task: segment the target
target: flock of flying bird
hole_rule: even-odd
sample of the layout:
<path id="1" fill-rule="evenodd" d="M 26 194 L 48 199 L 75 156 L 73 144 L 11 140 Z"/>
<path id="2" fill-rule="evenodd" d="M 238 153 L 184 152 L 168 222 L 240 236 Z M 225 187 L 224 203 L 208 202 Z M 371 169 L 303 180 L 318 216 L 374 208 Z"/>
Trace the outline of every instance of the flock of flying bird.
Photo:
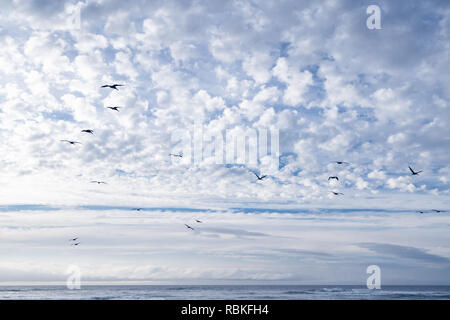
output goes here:
<path id="1" fill-rule="evenodd" d="M 125 85 L 117 84 L 113 84 L 111 85 L 104 85 L 100 87 L 103 88 L 109 88 L 117 90 L 120 90 L 116 87 L 123 86 Z M 66 142 L 72 145 L 81 144 L 81 142 L 70 140 L 61 140 L 62 142 Z M 90 129 L 85 129 L 80 131 L 83 133 L 86 133 L 94 135 L 94 130 Z M 116 106 L 112 107 L 106 107 L 109 109 L 119 112 L 119 109 L 122 107 Z"/>
<path id="2" fill-rule="evenodd" d="M 111 85 L 104 85 L 100 87 L 103 88 L 109 88 L 117 90 L 120 90 L 116 87 L 125 86 L 121 84 L 113 84 Z M 73 238 L 68 241 L 70 241 L 72 246 L 76 246 L 80 245 L 81 242 L 76 241 L 80 238 Z M 70 140 L 61 140 L 61 142 L 66 142 L 70 144 L 71 145 L 81 144 L 81 142 Z M 94 130 L 90 129 L 85 129 L 80 132 L 85 133 L 94 135 Z M 106 182 L 102 181 L 92 180 L 91 183 L 102 184 L 107 184 Z M 109 109 L 119 112 L 120 107 L 114 106 L 116 107 L 106 107 Z"/>
<path id="3" fill-rule="evenodd" d="M 117 88 L 124 85 L 120 84 L 113 84 L 109 85 L 107 84 L 100 87 L 102 88 L 108 88 L 116 90 L 120 90 Z M 78 242 L 78 238 L 73 238 L 69 240 L 72 246 L 77 246 L 82 242 Z M 80 142 L 71 140 L 61 140 L 62 142 L 66 142 L 72 145 L 81 144 Z M 418 171 L 414 171 L 414 169 L 408 166 L 410 171 L 413 176 L 420 174 L 423 170 Z M 261 181 L 268 176 L 266 175 L 259 175 L 254 172 L 254 174 L 257 178 L 258 181 Z M 94 135 L 94 130 L 90 129 L 81 130 L 82 133 L 86 133 Z M 169 153 L 169 156 L 177 157 L 182 158 L 184 153 L 180 152 L 181 153 L 175 154 Z M 351 164 L 344 161 L 332 161 L 339 165 L 346 165 Z M 339 176 L 329 176 L 327 181 L 334 180 L 339 181 Z M 107 108 L 118 112 L 121 107 L 117 106 L 108 107 Z M 91 183 L 102 184 L 108 184 L 103 181 L 92 180 Z M 329 191 L 336 196 L 345 195 L 341 192 Z M 190 230 L 196 230 L 188 224 L 185 224 L 185 227 Z M 445 212 L 446 211 L 433 209 L 434 212 L 439 213 Z M 141 211 L 143 208 L 134 208 L 133 211 Z M 423 214 L 431 211 L 418 211 L 418 213 Z M 196 223 L 202 223 L 202 221 L 195 219 Z"/>
<path id="4" fill-rule="evenodd" d="M 419 175 L 424 170 L 416 171 L 410 166 L 408 166 L 412 176 Z M 417 211 L 418 213 L 423 214 L 427 212 L 431 212 L 433 211 L 437 213 L 441 213 L 446 211 L 433 209 L 434 210 L 428 211 Z M 350 163 L 343 161 L 333 161 L 333 163 L 335 163 L 339 165 L 349 165 Z M 334 180 L 339 181 L 339 177 L 337 176 L 329 176 L 327 181 Z M 260 176 L 258 174 L 254 173 L 258 180 L 258 181 L 262 180 L 267 177 L 266 175 Z M 344 193 L 335 191 L 331 191 L 329 192 L 336 196 L 344 195 Z"/>
<path id="5" fill-rule="evenodd" d="M 412 176 L 419 175 L 424 170 L 416 171 L 410 166 L 408 166 Z M 432 212 L 441 213 L 446 211 L 434 209 L 433 210 L 425 211 L 421 210 L 416 212 L 423 214 L 427 212 Z M 328 181 L 333 180 L 339 181 L 339 178 L 336 176 L 329 176 L 328 179 Z M 334 191 L 329 191 L 332 193 L 337 196 L 340 195 L 344 195 L 343 193 Z M 340 161 L 335 161 L 335 163 L 340 164 L 349 164 L 348 162 Z"/>
<path id="6" fill-rule="evenodd" d="M 106 84 L 106 85 L 101 86 L 101 88 L 108 88 L 116 90 L 120 90 L 117 88 L 124 85 L 120 84 L 114 84 L 110 85 Z M 78 237 L 74 238 L 68 240 L 70 241 L 72 246 L 77 246 L 81 244 L 82 243 L 78 241 Z M 77 141 L 64 139 L 59 141 L 63 142 L 67 142 L 71 145 L 82 144 L 82 143 Z M 94 130 L 90 129 L 85 129 L 81 130 L 82 133 L 86 133 L 94 135 Z M 107 184 L 107 182 L 95 180 L 92 180 L 91 183 L 94 183 L 99 185 L 102 184 Z M 118 112 L 121 107 L 115 106 L 113 107 L 107 107 L 107 108 Z M 170 154 L 170 156 L 178 157 L 182 158 L 183 154 L 181 152 L 178 154 Z M 190 229 L 191 230 L 195 230 L 194 228 L 186 224 L 185 223 L 186 228 Z M 141 208 L 135 208 L 132 210 L 136 211 L 140 211 L 143 209 Z M 194 220 L 198 223 L 202 223 L 202 221 L 196 219 Z M 260 178 L 258 177 L 259 180 L 261 180 L 266 176 L 264 176 Z"/>

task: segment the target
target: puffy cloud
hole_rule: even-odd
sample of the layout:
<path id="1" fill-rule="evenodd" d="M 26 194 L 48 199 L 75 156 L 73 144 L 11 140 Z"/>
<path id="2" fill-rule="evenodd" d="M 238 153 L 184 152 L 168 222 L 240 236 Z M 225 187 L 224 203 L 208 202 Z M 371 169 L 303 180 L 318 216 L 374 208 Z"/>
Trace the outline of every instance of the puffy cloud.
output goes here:
<path id="1" fill-rule="evenodd" d="M 373 171 L 368 174 L 368 178 L 379 180 L 383 180 L 386 179 L 386 176 L 384 172 L 380 171 Z"/>
<path id="2" fill-rule="evenodd" d="M 273 69 L 273 73 L 280 81 L 285 82 L 287 86 L 284 92 L 283 99 L 284 103 L 290 106 L 297 106 L 305 101 L 304 95 L 308 89 L 308 86 L 313 84 L 312 74 L 307 70 L 301 72 L 295 69 L 295 67 L 289 66 L 288 62 L 286 58 L 281 57 L 278 60 L 274 68 Z"/>
<path id="3" fill-rule="evenodd" d="M 349 1 L 317 3 L 302 1 L 273 2 L 223 1 L 194 2 L 172 1 L 165 2 L 141 1 L 138 5 L 109 1 L 82 1 L 14 1 L 5 6 L 2 15 L 0 66 L 0 136 L 3 142 L 0 149 L 4 157 L 0 170 L 7 178 L 19 178 L 2 202 L 52 201 L 51 197 L 105 204 L 115 202 L 116 193 L 151 204 L 157 198 L 171 203 L 174 197 L 189 204 L 231 203 L 235 198 L 244 203 L 261 201 L 297 205 L 327 205 L 330 185 L 326 179 L 330 174 L 342 177 L 336 187 L 354 200 L 333 199 L 351 207 L 366 207 L 376 192 L 385 206 L 410 207 L 416 191 L 431 199 L 447 199 L 450 192 L 443 168 L 447 168 L 450 130 L 448 113 L 449 87 L 448 4 L 436 0 L 436 6 L 423 3 L 417 7 L 381 1 L 386 23 L 382 30 L 368 30 L 365 26 L 365 7 Z M 255 184 L 253 172 L 270 167 L 271 157 L 260 157 L 258 166 L 216 164 L 209 158 L 203 163 L 190 163 L 187 156 L 177 161 L 167 155 L 190 145 L 189 135 L 196 121 L 201 123 L 207 135 L 225 135 L 227 130 L 279 130 L 280 168 L 264 183 Z M 82 184 L 98 175 L 110 181 L 115 188 L 93 191 Z M 79 9 L 81 21 L 78 29 L 65 20 Z M 424 173 L 411 181 L 407 166 L 412 164 Z M 74 148 L 60 143 L 59 139 L 73 139 L 84 143 Z M 118 91 L 99 87 L 107 83 L 123 83 Z M 20 187 L 39 185 L 33 193 L 22 193 Z M 80 131 L 88 127 L 95 130 L 95 136 L 82 135 Z M 338 160 L 348 161 L 352 165 L 340 166 L 331 163 Z M 120 112 L 108 111 L 107 106 L 123 106 Z M 75 187 L 62 188 L 60 179 Z M 148 193 L 157 192 L 156 198 L 148 198 Z M 175 140 L 174 131 L 183 133 Z"/>
<path id="4" fill-rule="evenodd" d="M 273 57 L 271 57 L 269 53 L 256 52 L 256 53 L 250 55 L 244 59 L 243 64 L 243 69 L 246 73 L 252 77 L 256 84 L 263 84 L 269 82 L 271 75 L 270 69 L 271 69 L 273 62 Z"/>
<path id="5" fill-rule="evenodd" d="M 403 191 L 407 191 L 412 192 L 416 190 L 416 187 L 411 183 L 409 178 L 405 177 L 400 177 L 396 178 L 389 178 L 386 183 L 388 188 L 393 189 L 399 189 Z"/>
<path id="6" fill-rule="evenodd" d="M 88 53 L 93 51 L 97 49 L 106 49 L 108 46 L 108 41 L 106 37 L 102 35 L 98 34 L 84 33 L 79 33 L 81 34 L 77 34 L 77 38 L 75 43 L 74 46 L 80 53 Z"/>

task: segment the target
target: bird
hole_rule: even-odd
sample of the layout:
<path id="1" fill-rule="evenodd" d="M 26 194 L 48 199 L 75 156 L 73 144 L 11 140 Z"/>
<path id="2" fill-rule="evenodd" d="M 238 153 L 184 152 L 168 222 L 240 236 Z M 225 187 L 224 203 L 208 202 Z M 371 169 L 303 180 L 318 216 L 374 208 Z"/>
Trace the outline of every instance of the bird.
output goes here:
<path id="1" fill-rule="evenodd" d="M 182 153 L 176 154 L 169 153 L 170 156 L 178 157 L 182 158 L 183 156 L 183 154 Z"/>
<path id="2" fill-rule="evenodd" d="M 417 172 L 413 170 L 410 166 L 408 166 L 413 176 L 414 175 L 419 175 L 419 173 L 420 173 L 424 170 L 418 171 Z"/>
<path id="3" fill-rule="evenodd" d="M 185 225 L 188 229 L 195 230 L 195 229 L 190 226 L 186 224 Z"/>
<path id="4" fill-rule="evenodd" d="M 198 223 L 202 223 L 202 221 L 196 219 L 194 220 Z"/>
<path id="5" fill-rule="evenodd" d="M 260 176 L 258 174 L 254 173 L 258 180 L 258 181 L 262 180 L 266 177 L 268 177 L 266 175 Z"/>
<path id="6" fill-rule="evenodd" d="M 80 131 L 83 133 L 87 133 L 94 134 L 94 131 L 90 129 L 88 129 Z"/>
<path id="7" fill-rule="evenodd" d="M 73 243 L 70 245 L 74 246 L 77 246 L 81 243 L 77 242 L 79 243 Z"/>
<path id="8" fill-rule="evenodd" d="M 437 212 L 435 213 L 440 213 L 444 211 L 433 209 L 433 211 Z"/>
<path id="9" fill-rule="evenodd" d="M 120 107 L 106 107 L 112 110 L 114 110 L 118 112 L 119 112 L 119 108 L 122 108 Z"/>
<path id="10" fill-rule="evenodd" d="M 97 181 L 94 180 L 90 182 L 92 183 L 103 184 L 108 184 L 105 182 L 101 181 Z"/>
<path id="11" fill-rule="evenodd" d="M 417 211 L 418 213 L 422 214 L 426 213 L 423 211 Z"/>
<path id="12" fill-rule="evenodd" d="M 125 85 L 117 84 L 113 84 L 111 85 L 104 85 L 100 87 L 103 88 L 109 88 L 117 90 L 119 89 L 116 87 L 120 86 L 124 86 Z"/>
<path id="13" fill-rule="evenodd" d="M 136 211 L 140 211 L 143 209 L 141 208 L 135 208 L 132 210 Z"/>
<path id="14" fill-rule="evenodd" d="M 348 162 L 342 161 L 332 161 L 335 162 L 335 163 L 340 165 L 343 164 L 350 164 Z"/>
<path id="15" fill-rule="evenodd" d="M 335 195 L 344 195 L 344 194 L 339 192 L 329 191 Z"/>
<path id="16" fill-rule="evenodd" d="M 72 238 L 74 239 L 69 239 L 69 241 L 75 241 L 79 238 Z"/>
<path id="17" fill-rule="evenodd" d="M 80 142 L 68 140 L 61 140 L 59 141 L 66 142 L 67 142 L 72 145 L 78 144 L 82 144 Z"/>
<path id="18" fill-rule="evenodd" d="M 336 176 L 331 176 L 327 179 L 329 180 L 333 179 L 338 180 L 340 179 Z"/>

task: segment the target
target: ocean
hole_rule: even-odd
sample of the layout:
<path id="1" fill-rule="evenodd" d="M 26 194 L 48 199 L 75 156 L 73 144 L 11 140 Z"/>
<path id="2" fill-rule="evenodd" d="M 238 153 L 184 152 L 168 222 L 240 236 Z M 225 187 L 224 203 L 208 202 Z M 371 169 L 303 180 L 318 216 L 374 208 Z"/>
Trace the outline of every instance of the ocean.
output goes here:
<path id="1" fill-rule="evenodd" d="M 385 286 L 378 290 L 370 290 L 362 286 L 315 286 L 293 285 L 253 285 L 249 286 L 239 285 L 129 285 L 104 286 L 89 285 L 77 290 L 70 290 L 63 286 L 0 286 L 0 300 L 14 299 L 19 300 L 23 299 L 32 300 L 72 299 L 79 300 L 223 300 L 349 300 L 450 300 L 450 286 Z"/>

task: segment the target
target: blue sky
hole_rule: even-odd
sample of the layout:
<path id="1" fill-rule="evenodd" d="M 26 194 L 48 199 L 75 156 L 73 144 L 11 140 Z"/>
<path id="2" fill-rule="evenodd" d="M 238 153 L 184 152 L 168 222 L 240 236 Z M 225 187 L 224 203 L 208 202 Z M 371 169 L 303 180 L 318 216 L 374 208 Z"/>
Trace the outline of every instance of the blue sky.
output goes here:
<path id="1" fill-rule="evenodd" d="M 0 234 L 2 254 L 10 254 L 9 262 L 1 260 L 2 282 L 23 277 L 27 282 L 62 278 L 69 255 L 50 258 L 54 245 L 72 251 L 64 241 L 80 231 L 87 238 L 99 224 L 121 237 L 125 244 L 117 245 L 107 232 L 93 238 L 71 258 L 78 258 L 90 280 L 163 279 L 177 281 L 288 281 L 365 283 L 365 263 L 384 264 L 389 271 L 385 275 L 392 283 L 411 282 L 450 283 L 449 263 L 450 255 L 446 231 L 450 221 L 447 214 L 417 215 L 416 210 L 449 209 L 450 89 L 450 4 L 446 1 L 242 1 L 136 1 L 132 3 L 111 0 L 75 1 L 15 0 L 4 5 L 0 14 L 0 172 Z M 195 122 L 202 124 L 205 136 L 230 131 L 267 129 L 280 131 L 280 167 L 274 168 L 269 157 L 255 165 L 214 164 L 211 157 L 199 163 L 167 156 L 183 148 L 171 138 L 174 131 L 192 131 Z M 170 256 L 141 257 L 134 232 L 152 243 L 168 242 Z M 193 248 L 177 246 L 191 238 L 193 246 L 199 246 L 204 275 L 195 277 L 189 272 L 200 264 L 187 258 Z M 376 3 L 381 9 L 381 30 L 368 30 L 366 7 Z M 197 215 L 212 219 L 190 235 L 182 228 Z M 302 222 L 315 221 L 310 239 L 293 231 L 292 225 L 309 234 Z M 106 83 L 124 83 L 119 91 L 99 88 Z M 140 217 L 124 208 L 151 207 Z M 108 248 L 112 253 L 103 260 L 96 258 L 97 251 Z M 290 267 L 282 270 L 276 268 L 280 253 Z M 264 181 L 256 182 L 253 171 L 270 174 Z M 118 268 L 100 268 L 102 261 L 118 264 Z M 411 176 L 407 165 L 423 172 L 418 176 Z M 62 144 L 61 139 L 81 141 L 81 145 Z M 212 239 L 220 239 L 221 250 L 215 252 Z M 155 232 L 154 239 L 141 230 L 144 226 Z M 176 271 L 170 267 L 178 253 L 180 257 Z M 225 257 L 247 257 L 222 264 Z M 119 113 L 109 110 L 108 106 L 123 106 Z M 91 180 L 108 181 L 107 185 L 90 184 Z M 342 243 L 329 235 L 346 235 Z M 335 160 L 346 160 L 350 165 L 334 165 Z M 37 247 L 29 253 L 30 236 Z M 80 133 L 84 129 L 94 129 L 95 135 Z M 77 214 L 88 217 L 85 223 L 78 221 Z M 98 267 L 106 273 L 103 277 L 93 271 Z M 344 196 L 334 197 L 330 190 L 342 192 Z M 339 176 L 339 181 L 328 181 L 328 176 Z M 160 228 L 151 228 L 154 216 Z M 378 228 L 364 233 L 372 224 Z M 264 225 L 269 221 L 276 232 Z M 267 239 L 257 245 L 254 239 Z"/>

